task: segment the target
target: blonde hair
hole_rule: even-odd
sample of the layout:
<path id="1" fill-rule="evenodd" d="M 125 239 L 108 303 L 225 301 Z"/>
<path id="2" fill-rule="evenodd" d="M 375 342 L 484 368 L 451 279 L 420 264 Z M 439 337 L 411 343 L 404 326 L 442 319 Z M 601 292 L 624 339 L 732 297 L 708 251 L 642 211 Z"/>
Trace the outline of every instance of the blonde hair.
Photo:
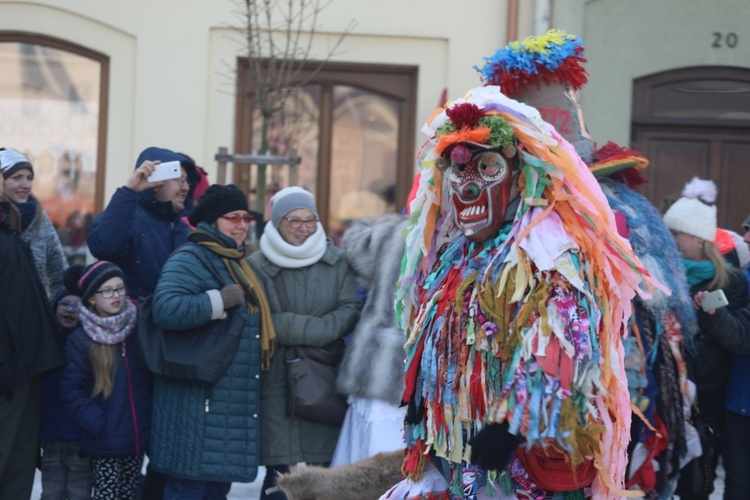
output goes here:
<path id="1" fill-rule="evenodd" d="M 718 247 L 714 242 L 706 241 L 704 239 L 703 246 L 703 250 L 705 257 L 714 264 L 715 270 L 714 277 L 708 285 L 710 289 L 722 289 L 727 285 L 730 279 L 730 273 L 735 272 L 735 270 L 728 265 L 725 259 L 720 253 Z"/>
<path id="2" fill-rule="evenodd" d="M 91 397 L 94 398 L 100 394 L 106 399 L 111 396 L 113 389 L 115 376 L 118 366 L 118 354 L 116 345 L 103 344 L 96 342 L 91 342 L 90 351 L 90 361 L 94 378 L 94 385 Z M 93 304 L 88 303 L 84 306 L 98 314 L 99 314 Z"/>
<path id="3" fill-rule="evenodd" d="M 101 393 L 105 399 L 110 397 L 113 391 L 114 379 L 118 364 L 118 355 L 116 345 L 103 344 L 92 342 L 90 352 L 90 358 L 92 369 L 94 376 L 94 386 L 91 397 L 94 398 Z"/>

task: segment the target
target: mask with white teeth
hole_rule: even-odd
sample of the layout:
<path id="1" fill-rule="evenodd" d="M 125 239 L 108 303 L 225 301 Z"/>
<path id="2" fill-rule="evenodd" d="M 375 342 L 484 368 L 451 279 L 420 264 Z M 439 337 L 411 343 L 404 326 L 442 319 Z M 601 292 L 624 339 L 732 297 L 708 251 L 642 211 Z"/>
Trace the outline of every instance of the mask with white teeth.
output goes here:
<path id="1" fill-rule="evenodd" d="M 497 234 L 504 222 L 505 213 L 513 197 L 517 196 L 517 192 L 513 189 L 515 176 L 517 169 L 517 158 L 515 146 L 508 146 L 504 148 L 495 148 L 475 143 L 461 142 L 446 150 L 436 163 L 444 171 L 449 183 L 451 198 L 455 209 L 457 226 L 468 239 L 475 242 L 481 242 Z"/>

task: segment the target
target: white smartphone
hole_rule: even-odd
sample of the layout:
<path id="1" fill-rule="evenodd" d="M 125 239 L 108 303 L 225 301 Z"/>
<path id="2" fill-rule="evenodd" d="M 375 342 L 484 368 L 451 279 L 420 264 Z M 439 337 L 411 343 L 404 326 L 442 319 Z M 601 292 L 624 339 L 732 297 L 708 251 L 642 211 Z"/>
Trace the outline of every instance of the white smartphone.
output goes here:
<path id="1" fill-rule="evenodd" d="M 724 307 L 728 305 L 728 301 L 722 289 L 718 289 L 707 294 L 702 301 L 701 306 L 704 311 L 708 311 Z"/>
<path id="2" fill-rule="evenodd" d="M 147 178 L 148 182 L 156 182 L 179 178 L 181 177 L 181 165 L 179 161 L 162 162 L 155 166 L 154 172 Z"/>

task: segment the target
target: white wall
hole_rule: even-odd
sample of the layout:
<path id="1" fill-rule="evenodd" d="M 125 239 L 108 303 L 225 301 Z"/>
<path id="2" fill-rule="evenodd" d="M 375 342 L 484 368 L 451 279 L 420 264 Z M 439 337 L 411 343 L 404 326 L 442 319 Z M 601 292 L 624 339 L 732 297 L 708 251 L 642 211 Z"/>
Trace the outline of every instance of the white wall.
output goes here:
<path id="1" fill-rule="evenodd" d="M 67 0 L 0 1 L 0 30 L 21 31 L 52 36 L 96 50 L 109 56 L 111 64 L 105 201 L 128 178 L 140 150 L 153 145 L 181 151 L 191 155 L 211 172 L 216 168 L 212 157 L 219 146 L 234 147 L 234 72 L 237 56 L 243 54 L 241 34 L 232 28 L 242 22 L 236 14 L 237 4 L 230 0 Z M 505 42 L 507 1 L 503 0 L 471 0 L 460 5 L 448 0 L 335 0 L 321 13 L 312 59 L 323 57 L 329 45 L 353 18 L 357 23 L 352 34 L 345 38 L 334 60 L 342 62 L 418 65 L 418 89 L 416 146 L 425 140 L 418 130 L 437 104 L 443 89 L 447 88 L 449 98 L 457 98 L 479 83 L 478 75 L 472 68 Z M 526 2 L 521 2 L 522 34 L 527 35 L 534 19 Z"/>
<path id="2" fill-rule="evenodd" d="M 600 144 L 612 140 L 622 145 L 629 145 L 633 79 L 673 69 L 697 66 L 723 66 L 750 67 L 750 3 L 746 0 L 723 0 L 719 1 L 691 0 L 593 0 L 585 3 L 585 32 L 580 34 L 583 40 L 588 60 L 589 83 L 581 92 L 581 102 L 591 137 Z M 713 48 L 714 32 L 736 33 L 739 41 L 736 48 Z"/>

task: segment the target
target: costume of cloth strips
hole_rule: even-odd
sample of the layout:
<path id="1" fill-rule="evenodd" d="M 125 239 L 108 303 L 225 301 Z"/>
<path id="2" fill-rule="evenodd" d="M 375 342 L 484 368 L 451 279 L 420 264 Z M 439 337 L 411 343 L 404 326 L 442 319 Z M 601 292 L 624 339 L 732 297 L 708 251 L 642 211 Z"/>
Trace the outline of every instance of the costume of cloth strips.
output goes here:
<path id="1" fill-rule="evenodd" d="M 682 355 L 683 345 L 691 346 L 697 327 L 692 301 L 684 275 L 681 258 L 673 239 L 656 208 L 633 189 L 647 182 L 642 172 L 650 162 L 641 154 L 610 142 L 597 150 L 589 138 L 575 93 L 587 83 L 581 40 L 561 30 L 551 30 L 546 34 L 510 44 L 487 59 L 481 73 L 484 84 L 499 84 L 509 96 L 539 109 L 544 119 L 556 126 L 562 135 L 571 143 L 597 179 L 614 213 L 619 233 L 630 241 L 633 250 L 651 274 L 671 290 L 670 296 L 657 289 L 649 301 L 635 297 L 628 335 L 623 339 L 625 365 L 632 405 L 638 416 L 633 423 L 626 487 L 648 494 L 672 494 L 680 464 L 688 461 L 694 452 L 688 449 L 686 413 L 691 399 L 685 362 Z M 544 64 L 528 65 L 529 58 Z"/>
<path id="2" fill-rule="evenodd" d="M 383 498 L 517 498 L 542 498 L 550 491 L 571 491 L 600 498 L 615 498 L 623 493 L 630 424 L 630 409 L 621 338 L 630 314 L 630 302 L 638 292 L 648 297 L 656 282 L 641 265 L 627 241 L 618 235 L 614 217 L 598 184 L 573 147 L 531 107 L 504 96 L 496 85 L 475 89 L 436 112 L 423 129 L 429 138 L 418 155 L 422 165 L 420 186 L 412 205 L 401 283 L 397 296 L 397 317 L 406 334 L 407 361 L 403 401 L 408 404 L 405 439 L 408 447 L 402 469 L 408 478 L 391 489 Z"/>

